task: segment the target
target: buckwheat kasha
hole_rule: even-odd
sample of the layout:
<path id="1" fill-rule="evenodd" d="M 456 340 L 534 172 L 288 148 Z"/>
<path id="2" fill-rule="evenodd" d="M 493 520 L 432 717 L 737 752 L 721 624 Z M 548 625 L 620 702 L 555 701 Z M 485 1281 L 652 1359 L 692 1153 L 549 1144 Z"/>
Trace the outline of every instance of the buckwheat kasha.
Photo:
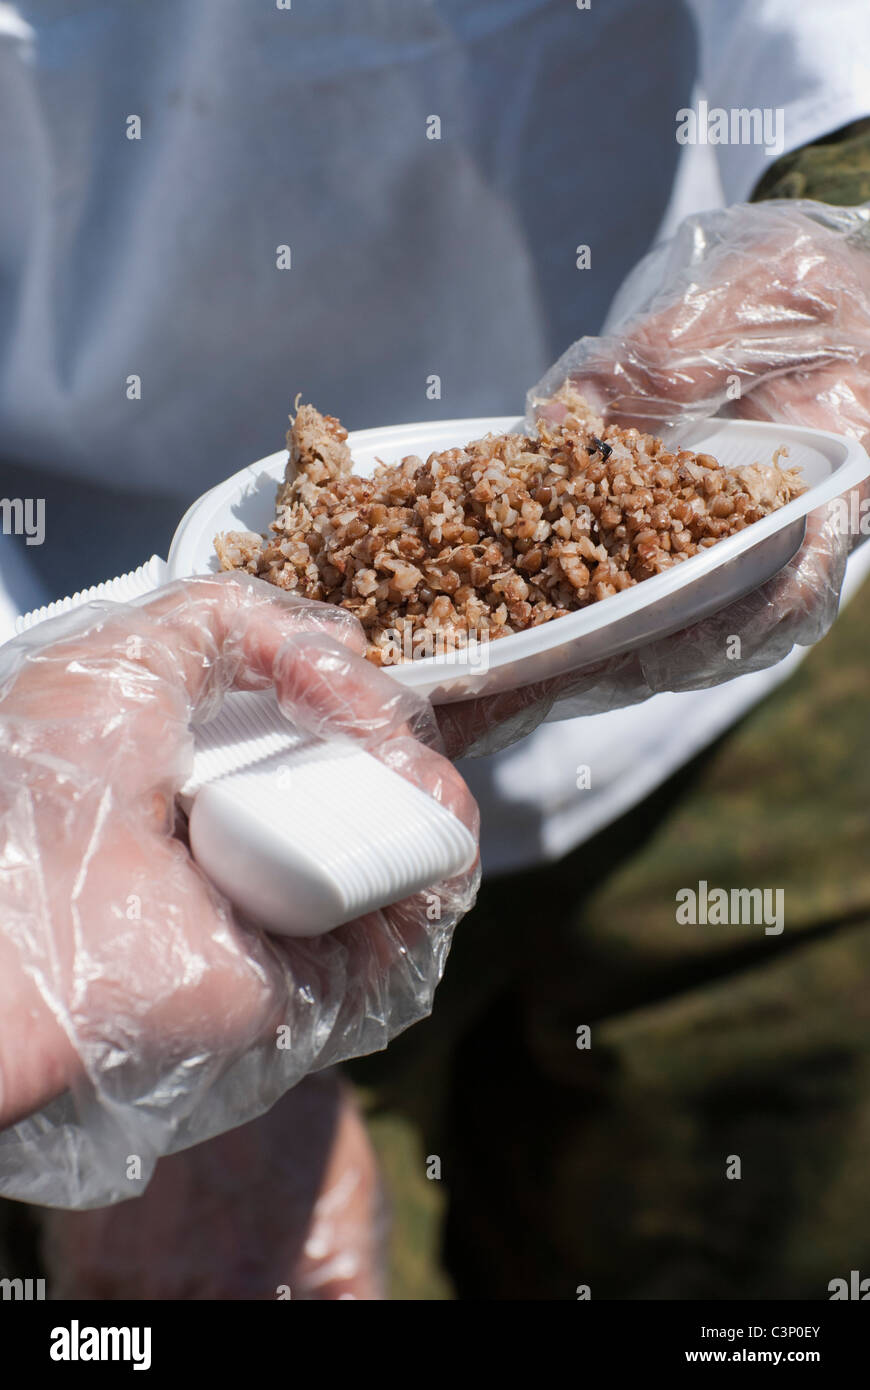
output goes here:
<path id="1" fill-rule="evenodd" d="M 355 614 L 367 634 L 369 659 L 379 665 L 396 659 L 396 651 L 428 650 L 420 635 L 436 635 L 442 647 L 461 646 L 473 636 L 500 638 L 546 622 L 613 595 L 684 560 L 758 520 L 806 490 L 797 472 L 780 466 L 781 449 L 770 464 L 725 469 L 711 455 L 668 449 L 661 440 L 635 430 L 604 425 L 580 398 L 565 395 L 565 417 L 558 424 L 540 420 L 537 436 L 489 435 L 464 446 L 378 468 L 369 479 L 356 476 L 341 422 L 306 405 L 299 406 L 288 435 L 289 458 L 269 533 L 231 532 L 216 537 L 215 546 L 223 570 L 242 569 L 299 595 L 339 604 Z"/>

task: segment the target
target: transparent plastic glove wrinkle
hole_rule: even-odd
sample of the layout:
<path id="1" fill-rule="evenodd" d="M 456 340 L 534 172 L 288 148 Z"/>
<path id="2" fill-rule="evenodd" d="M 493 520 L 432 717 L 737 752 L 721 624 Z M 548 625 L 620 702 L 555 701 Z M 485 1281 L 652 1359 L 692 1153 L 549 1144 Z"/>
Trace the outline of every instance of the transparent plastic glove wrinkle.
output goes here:
<path id="1" fill-rule="evenodd" d="M 0 1193 L 48 1205 L 86 1209 L 143 1192 L 158 1157 L 210 1138 L 261 1114 L 304 1076 L 346 1058 L 376 1050 L 429 1011 L 455 924 L 474 902 L 479 869 L 312 940 L 273 938 L 237 916 L 193 863 L 173 797 L 192 767 L 192 723 L 213 716 L 227 690 L 275 688 L 282 709 L 300 729 L 322 737 L 355 739 L 457 815 L 477 835 L 477 809 L 461 778 L 443 757 L 431 707 L 365 662 L 362 630 L 344 610 L 293 598 L 254 578 L 230 575 L 177 582 L 133 604 L 95 603 L 34 630 L 0 649 L 0 1119 Z"/>
<path id="2" fill-rule="evenodd" d="M 570 413 L 570 392 L 580 393 L 604 421 L 656 433 L 676 448 L 696 421 L 719 414 L 813 426 L 870 442 L 870 206 L 835 208 L 809 201 L 775 201 L 708 212 L 685 220 L 671 239 L 652 250 L 631 273 L 617 295 L 601 337 L 585 337 L 572 344 L 527 396 L 528 428 L 541 414 L 559 422 Z M 706 688 L 777 663 L 796 645 L 811 646 L 827 632 L 836 616 L 848 551 L 865 537 L 841 526 L 849 506 L 810 515 L 804 546 L 781 572 L 757 591 L 702 622 L 626 656 L 506 695 L 440 709 L 439 720 L 450 754 L 483 755 L 507 746 L 543 722 L 596 713 L 637 703 L 659 692 Z M 740 637 L 740 660 L 733 660 L 732 637 Z"/>

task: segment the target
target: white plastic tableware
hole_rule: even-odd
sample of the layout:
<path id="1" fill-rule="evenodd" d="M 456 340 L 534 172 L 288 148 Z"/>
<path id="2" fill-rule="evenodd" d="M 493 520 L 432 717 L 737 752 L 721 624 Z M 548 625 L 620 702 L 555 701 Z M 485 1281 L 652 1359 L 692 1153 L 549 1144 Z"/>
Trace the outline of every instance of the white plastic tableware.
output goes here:
<path id="1" fill-rule="evenodd" d="M 228 697 L 218 717 L 197 730 L 194 770 L 179 799 L 190 815 L 189 832 L 193 856 L 220 889 L 256 919 L 284 935 L 313 936 L 469 869 L 477 854 L 474 838 L 462 823 L 437 802 L 354 743 L 305 739 L 282 716 L 273 693 L 264 694 L 238 693 Z"/>
<path id="2" fill-rule="evenodd" d="M 247 915 L 279 935 L 313 937 L 470 870 L 477 856 L 476 838 L 450 811 L 351 740 L 304 738 L 281 713 L 274 693 L 234 692 L 226 696 L 216 718 L 194 728 L 194 769 L 177 797 L 188 816 L 192 855 L 220 890 Z M 16 628 L 20 634 L 90 601 L 129 602 L 140 598 L 169 581 L 166 562 L 155 556 L 137 570 L 20 617 Z"/>
<path id="3" fill-rule="evenodd" d="M 858 441 L 823 431 L 773 423 L 714 419 L 700 423 L 680 446 L 711 454 L 727 467 L 770 462 L 777 447 L 787 446 L 787 465 L 801 469 L 809 491 L 776 512 L 658 576 L 568 616 L 491 643 L 470 644 L 466 651 L 446 657 L 432 656 L 386 668 L 393 677 L 439 703 L 504 692 L 589 665 L 692 624 L 763 584 L 787 563 L 800 547 L 808 514 L 870 475 L 870 459 Z M 169 573 L 173 578 L 218 570 L 213 541 L 217 533 L 229 530 L 265 531 L 274 515 L 275 487 L 285 471 L 286 451 L 256 462 L 206 493 L 189 510 L 178 527 L 169 552 Z M 425 458 L 429 453 L 462 444 L 490 432 L 500 433 L 524 427 L 513 417 L 486 417 L 353 432 L 348 439 L 359 474 L 369 476 L 379 460 L 392 463 L 411 453 Z"/>
<path id="4" fill-rule="evenodd" d="M 280 713 L 274 695 L 231 694 L 215 720 L 197 729 L 193 775 L 179 797 L 190 814 L 191 851 L 211 878 L 244 911 L 281 935 L 315 935 L 468 869 L 477 854 L 473 837 L 448 811 L 356 746 L 303 740 Z M 802 543 L 807 515 L 870 475 L 870 459 L 858 443 L 823 431 L 766 423 L 714 420 L 699 425 L 682 445 L 713 454 L 726 466 L 769 462 L 778 447 L 787 445 L 789 465 L 801 469 L 810 489 L 789 505 L 664 573 L 615 596 L 537 628 L 444 658 L 432 657 L 384 668 L 392 677 L 440 703 L 509 690 L 593 663 L 696 622 L 765 582 L 787 563 Z M 249 466 L 197 499 L 179 523 L 166 563 L 156 556 L 135 571 L 20 618 L 19 631 L 93 598 L 134 599 L 172 579 L 218 571 L 213 539 L 221 530 L 266 530 L 273 516 L 276 483 L 283 477 L 287 456 L 284 450 Z M 513 417 L 490 417 L 360 431 L 348 438 L 359 473 L 370 475 L 379 459 L 388 462 L 463 444 L 484 434 L 523 428 Z"/>

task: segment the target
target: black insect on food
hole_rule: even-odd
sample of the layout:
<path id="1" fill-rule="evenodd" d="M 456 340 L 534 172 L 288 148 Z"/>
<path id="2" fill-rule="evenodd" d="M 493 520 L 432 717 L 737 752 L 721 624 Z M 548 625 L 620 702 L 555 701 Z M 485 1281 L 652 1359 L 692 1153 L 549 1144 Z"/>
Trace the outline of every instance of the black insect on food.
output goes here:
<path id="1" fill-rule="evenodd" d="M 592 434 L 592 446 L 587 448 L 587 453 L 591 456 L 600 451 L 602 455 L 602 459 L 605 463 L 613 451 L 611 446 Z"/>

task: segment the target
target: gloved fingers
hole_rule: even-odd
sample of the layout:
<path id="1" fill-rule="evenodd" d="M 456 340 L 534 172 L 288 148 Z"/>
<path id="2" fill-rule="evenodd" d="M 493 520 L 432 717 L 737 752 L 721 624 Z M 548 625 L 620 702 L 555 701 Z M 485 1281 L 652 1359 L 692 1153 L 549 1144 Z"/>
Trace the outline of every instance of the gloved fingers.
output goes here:
<path id="1" fill-rule="evenodd" d="M 529 410 L 558 420 L 567 413 L 556 392 L 567 379 L 607 420 L 663 432 L 693 418 L 715 414 L 725 402 L 754 392 L 767 378 L 831 366 L 846 378 L 870 348 L 870 292 L 867 269 L 868 249 L 863 210 L 832 210 L 825 218 L 812 203 L 743 205 L 685 220 L 672 242 L 652 252 L 627 281 L 601 338 L 584 338 L 572 346 L 529 394 Z"/>
<path id="2" fill-rule="evenodd" d="M 425 890 L 370 914 L 339 930 L 347 940 L 351 960 L 373 980 L 380 979 L 379 992 L 386 985 L 398 998 L 405 991 L 410 1007 L 419 1007 L 419 999 L 425 993 L 426 1003 L 416 1016 L 421 1017 L 430 1012 L 435 988 L 442 975 L 455 923 L 473 907 L 480 881 L 480 867 L 478 859 L 471 869 L 451 880 L 432 884 Z"/>
<path id="3" fill-rule="evenodd" d="M 350 737 L 373 751 L 390 740 L 407 734 L 436 747 L 441 741 L 430 703 L 373 665 L 320 633 L 289 638 L 275 655 L 273 674 L 280 709 L 298 728 L 315 737 Z"/>
<path id="4" fill-rule="evenodd" d="M 440 739 L 430 704 L 361 658 L 366 641 L 356 620 L 339 607 L 297 600 L 252 577 L 227 574 L 210 579 L 179 581 L 138 607 L 114 608 L 87 623 L 83 634 L 32 651 L 4 700 L 3 717 L 22 720 L 22 737 L 29 738 L 34 756 L 65 752 L 80 781 L 87 773 L 147 802 L 149 817 L 181 783 L 189 770 L 192 747 L 188 721 L 215 713 L 227 689 L 262 689 L 274 682 L 282 711 L 303 731 L 319 737 L 352 737 L 371 749 L 409 733 L 436 745 Z"/>
<path id="5" fill-rule="evenodd" d="M 506 747 L 532 731 L 544 719 L 565 682 L 565 677 L 553 682 L 531 684 L 518 689 L 441 705 L 435 711 L 447 755 L 453 759 L 498 751 L 495 746 Z"/>
<path id="6" fill-rule="evenodd" d="M 128 678 L 140 668 L 183 690 L 194 709 L 217 668 L 225 688 L 261 688 L 270 682 L 270 665 L 283 640 L 300 632 L 324 633 L 361 654 L 365 649 L 365 637 L 357 620 L 343 608 L 291 595 L 255 577 L 234 572 L 174 581 L 155 592 L 126 604 L 96 599 L 56 618 L 41 623 L 3 647 L 10 688 L 0 690 L 10 714 L 16 709 L 17 692 L 24 688 L 38 715 L 52 697 L 51 677 L 69 670 L 103 672 L 107 661 L 123 661 Z M 74 687 L 66 693 L 73 716 L 91 707 L 89 687 L 82 685 L 80 697 Z"/>
<path id="7" fill-rule="evenodd" d="M 292 722 L 307 733 L 322 737 L 349 736 L 371 746 L 405 732 L 437 743 L 437 729 L 428 703 L 362 659 L 367 642 L 358 621 L 341 607 L 295 598 L 252 576 L 228 574 L 178 582 L 142 607 L 150 616 L 158 618 L 162 640 L 181 661 L 186 687 L 200 719 L 213 708 L 203 708 L 206 694 L 222 695 L 225 689 L 263 689 L 274 683 L 279 703 Z M 203 678 L 219 666 L 221 678 L 217 692 L 202 689 Z"/>
<path id="8" fill-rule="evenodd" d="M 736 207 L 686 220 L 670 243 L 653 251 L 625 283 L 601 339 L 583 339 L 568 351 L 529 395 L 529 408 L 559 420 L 579 408 L 577 392 L 606 420 L 676 435 L 696 417 L 719 413 L 813 426 L 870 440 L 870 209 L 820 209 L 814 203 L 786 203 Z M 611 675 L 619 703 L 633 703 L 643 692 L 703 688 L 776 663 L 796 645 L 810 645 L 828 630 L 836 614 L 848 547 L 862 537 L 844 531 L 841 516 L 853 517 L 868 491 L 866 486 L 808 521 L 805 543 L 791 562 L 762 588 L 702 622 L 638 651 L 639 672 L 612 670 L 600 691 L 578 688 L 577 699 L 606 698 Z M 561 716 L 569 703 L 560 699 L 556 710 Z"/>
<path id="9" fill-rule="evenodd" d="M 583 340 L 572 350 L 578 359 L 566 379 L 606 422 L 660 434 L 692 419 L 716 414 L 727 399 L 747 400 L 768 381 L 793 372 L 807 373 L 826 368 L 839 379 L 859 369 L 869 338 L 836 339 L 833 330 L 806 329 L 789 340 L 783 330 L 742 336 L 735 325 L 732 336 L 717 342 L 711 338 L 697 344 L 668 337 L 656 321 L 637 325 L 622 338 L 606 337 Z M 536 414 L 561 422 L 570 411 L 557 395 L 543 398 L 535 392 Z"/>
<path id="10" fill-rule="evenodd" d="M 351 738 L 411 780 L 419 781 L 419 770 L 440 767 L 429 794 L 445 795 L 464 806 L 471 800 L 460 778 L 443 760 L 426 756 L 422 741 L 437 746 L 441 740 L 430 703 L 371 665 L 359 653 L 366 646 L 360 626 L 341 609 L 330 606 L 297 601 L 285 616 L 285 606 L 259 603 L 265 584 L 256 579 L 242 584 L 243 600 L 227 619 L 223 598 L 226 582 L 220 586 L 216 613 L 224 628 L 219 638 L 222 657 L 234 652 L 232 688 L 257 688 L 273 683 L 282 713 L 303 733 L 322 739 Z M 244 591 L 252 587 L 254 603 L 248 602 Z M 333 629 L 345 640 L 334 640 Z M 336 625 L 333 614 L 341 615 Z"/>
<path id="11" fill-rule="evenodd" d="M 487 756 L 509 746 L 532 731 L 547 718 L 555 705 L 569 698 L 582 698 L 584 691 L 599 693 L 623 672 L 627 658 L 618 657 L 604 662 L 599 662 L 515 689 L 439 706 L 435 710 L 447 754 L 451 758 Z"/>
<path id="12" fill-rule="evenodd" d="M 733 405 L 733 412 L 742 418 L 779 421 L 804 425 L 854 437 L 866 448 L 870 447 L 870 351 L 845 368 L 840 362 L 771 378 L 763 382 Z"/>
<path id="13" fill-rule="evenodd" d="M 89 776 L 124 787 L 131 797 L 138 791 L 176 789 L 186 777 L 192 752 L 189 722 L 215 714 L 227 689 L 264 689 L 272 683 L 272 665 L 284 642 L 302 634 L 335 634 L 343 650 L 362 651 L 366 645 L 362 630 L 352 616 L 336 606 L 299 600 L 253 577 L 227 574 L 211 578 L 176 581 L 140 603 L 125 605 L 98 602 L 42 625 L 4 647 L 5 682 L 0 690 L 4 723 L 16 736 L 19 755 L 29 755 L 35 764 L 65 761 L 73 782 Z"/>
<path id="14" fill-rule="evenodd" d="M 332 1065 L 385 1048 L 394 1036 L 430 1013 L 436 987 L 442 975 L 456 923 L 472 907 L 480 879 L 479 862 L 471 870 L 446 884 L 435 884 L 425 891 L 368 914 L 317 938 L 270 938 L 270 945 L 292 980 L 298 1025 L 315 1037 L 316 1053 L 308 1067 Z M 317 1018 L 307 1025 L 302 1000 L 317 1000 Z"/>
<path id="15" fill-rule="evenodd" d="M 479 828 L 479 812 L 476 801 L 459 773 L 448 759 L 433 749 L 420 744 L 414 737 L 398 735 L 373 751 L 379 760 L 431 797 L 463 823 L 476 838 Z"/>
<path id="16" fill-rule="evenodd" d="M 342 607 L 301 599 L 255 577 L 235 572 L 177 581 L 141 603 L 141 609 L 155 625 L 155 636 L 168 651 L 190 700 L 194 718 L 208 719 L 226 690 L 265 689 L 272 683 L 274 663 L 283 643 L 302 634 L 327 634 L 331 640 L 360 655 L 365 649 L 365 637 L 356 619 Z"/>

